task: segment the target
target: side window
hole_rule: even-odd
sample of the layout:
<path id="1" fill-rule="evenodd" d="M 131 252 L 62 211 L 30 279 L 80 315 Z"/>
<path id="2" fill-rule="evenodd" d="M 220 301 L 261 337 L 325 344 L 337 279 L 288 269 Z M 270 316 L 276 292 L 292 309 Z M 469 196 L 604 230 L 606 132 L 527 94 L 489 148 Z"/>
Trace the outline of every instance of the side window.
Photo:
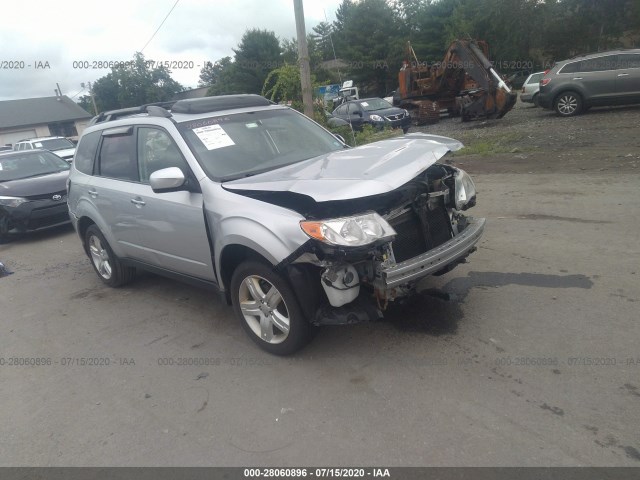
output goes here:
<path id="1" fill-rule="evenodd" d="M 568 74 L 575 73 L 579 71 L 580 71 L 580 66 L 581 62 L 577 61 L 579 62 L 574 62 L 566 64 L 560 71 L 559 73 L 564 74 Z"/>
<path id="2" fill-rule="evenodd" d="M 133 134 L 121 134 L 115 135 L 102 136 L 103 139 L 99 155 L 99 173 L 101 176 L 129 181 L 138 181 L 138 170 L 135 155 L 135 146 Z"/>
<path id="3" fill-rule="evenodd" d="M 586 60 L 582 60 L 580 72 L 596 72 L 603 71 L 612 70 L 616 69 L 617 63 L 617 55 L 610 55 Z"/>
<path id="4" fill-rule="evenodd" d="M 74 164 L 76 169 L 81 172 L 90 175 L 93 173 L 95 155 L 100 138 L 101 132 L 97 131 L 83 136 L 79 144 L 75 154 Z"/>
<path id="5" fill-rule="evenodd" d="M 338 115 L 346 115 L 347 113 L 347 105 L 343 105 L 339 107 L 336 113 Z"/>
<path id="6" fill-rule="evenodd" d="M 623 69 L 640 68 L 640 54 L 622 54 L 618 56 L 618 69 Z"/>
<path id="7" fill-rule="evenodd" d="M 187 177 L 189 168 L 184 158 L 175 143 L 165 131 L 156 128 L 144 127 L 139 127 L 138 132 L 137 148 L 138 154 L 139 178 L 142 183 L 148 183 L 150 175 L 154 172 L 161 169 L 172 167 L 179 167 Z"/>

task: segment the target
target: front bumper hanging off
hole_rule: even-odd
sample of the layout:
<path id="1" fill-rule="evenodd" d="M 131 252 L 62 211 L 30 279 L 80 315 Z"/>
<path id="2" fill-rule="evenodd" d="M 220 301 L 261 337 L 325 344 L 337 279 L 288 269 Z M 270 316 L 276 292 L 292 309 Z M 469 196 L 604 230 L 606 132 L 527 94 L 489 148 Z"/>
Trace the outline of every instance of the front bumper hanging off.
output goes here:
<path id="1" fill-rule="evenodd" d="M 459 259 L 464 257 L 473 251 L 483 232 L 486 221 L 484 218 L 475 218 L 469 217 L 467 227 L 450 240 L 418 256 L 397 264 L 381 268 L 379 277 L 374 281 L 374 285 L 381 290 L 385 290 L 417 280 L 427 275 L 435 273 Z"/>

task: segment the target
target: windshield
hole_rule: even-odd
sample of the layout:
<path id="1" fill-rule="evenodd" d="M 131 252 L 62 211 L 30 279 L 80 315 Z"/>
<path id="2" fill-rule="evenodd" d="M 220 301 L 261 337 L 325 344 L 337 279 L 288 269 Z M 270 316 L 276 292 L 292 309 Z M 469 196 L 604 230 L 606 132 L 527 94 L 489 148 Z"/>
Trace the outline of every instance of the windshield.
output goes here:
<path id="1" fill-rule="evenodd" d="M 0 156 L 0 182 L 8 181 L 51 174 L 70 170 L 69 164 L 55 155 L 45 151 L 39 152 L 31 152 L 20 154 L 12 154 L 4 156 Z"/>
<path id="2" fill-rule="evenodd" d="M 392 105 L 384 99 L 377 99 L 370 99 L 364 100 L 359 102 L 364 110 L 369 111 L 383 110 L 384 109 L 392 108 Z"/>
<path id="3" fill-rule="evenodd" d="M 179 129 L 200 164 L 209 177 L 217 181 L 227 181 L 268 171 L 344 148 L 343 144 L 332 135 L 302 115 L 288 109 L 271 109 L 262 111 L 191 120 L 180 124 Z"/>
<path id="4" fill-rule="evenodd" d="M 64 149 L 75 148 L 75 145 L 70 141 L 64 138 L 57 139 L 51 139 L 34 142 L 35 148 L 43 148 L 52 151 L 60 150 Z"/>

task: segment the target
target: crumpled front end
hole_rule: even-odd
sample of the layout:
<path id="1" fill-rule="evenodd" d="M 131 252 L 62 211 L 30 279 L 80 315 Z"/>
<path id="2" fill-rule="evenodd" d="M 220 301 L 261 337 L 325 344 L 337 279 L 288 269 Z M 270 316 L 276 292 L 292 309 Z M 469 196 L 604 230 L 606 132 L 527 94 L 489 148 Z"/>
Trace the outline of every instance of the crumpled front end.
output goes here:
<path id="1" fill-rule="evenodd" d="M 466 257 L 475 250 L 484 230 L 485 219 L 466 216 L 462 212 L 475 205 L 475 186 L 466 172 L 437 162 L 406 184 L 388 193 L 344 202 L 325 202 L 316 204 L 315 208 L 305 212 L 306 221 L 300 224 L 311 239 L 276 268 L 287 270 L 288 275 L 311 322 L 317 325 L 347 324 L 379 319 L 389 304 L 415 294 L 418 282 L 427 276 L 443 274 L 465 261 Z M 350 246 L 348 242 L 369 242 L 364 245 Z"/>

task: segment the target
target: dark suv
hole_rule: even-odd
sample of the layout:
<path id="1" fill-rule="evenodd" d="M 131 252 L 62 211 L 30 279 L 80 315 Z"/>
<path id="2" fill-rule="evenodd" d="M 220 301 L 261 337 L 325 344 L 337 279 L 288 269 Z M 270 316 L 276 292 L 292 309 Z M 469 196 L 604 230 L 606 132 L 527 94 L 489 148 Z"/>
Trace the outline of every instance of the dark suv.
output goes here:
<path id="1" fill-rule="evenodd" d="M 602 106 L 640 103 L 640 49 L 603 52 L 576 57 L 558 63 L 541 79 L 538 101 L 543 108 L 554 109 L 559 116 L 572 116 L 580 113 L 593 106 Z"/>

